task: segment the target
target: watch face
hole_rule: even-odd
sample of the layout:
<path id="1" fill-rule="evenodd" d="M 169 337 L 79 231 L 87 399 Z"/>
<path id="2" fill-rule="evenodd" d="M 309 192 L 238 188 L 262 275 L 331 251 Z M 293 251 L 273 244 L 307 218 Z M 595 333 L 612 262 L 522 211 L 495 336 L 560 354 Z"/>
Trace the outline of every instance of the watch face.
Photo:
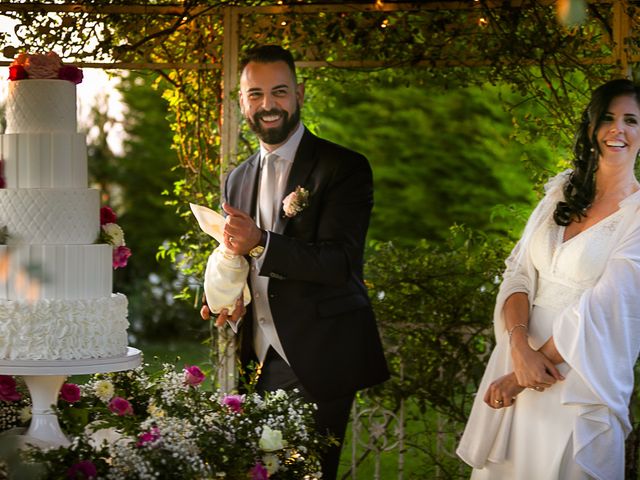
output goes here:
<path id="1" fill-rule="evenodd" d="M 249 253 L 250 256 L 256 258 L 260 256 L 263 252 L 264 251 L 264 247 L 262 246 L 257 246 L 253 248 Z"/>

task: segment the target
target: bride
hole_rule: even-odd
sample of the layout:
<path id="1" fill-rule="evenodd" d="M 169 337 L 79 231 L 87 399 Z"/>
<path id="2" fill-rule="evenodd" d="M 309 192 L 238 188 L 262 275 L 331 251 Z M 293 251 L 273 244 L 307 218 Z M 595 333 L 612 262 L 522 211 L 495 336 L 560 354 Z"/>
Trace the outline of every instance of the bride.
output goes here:
<path id="1" fill-rule="evenodd" d="M 493 479 L 624 479 L 624 441 L 631 428 L 627 410 L 634 383 L 633 369 L 640 347 L 640 222 L 640 185 L 634 176 L 634 165 L 640 149 L 640 88 L 625 79 L 609 81 L 595 90 L 579 126 L 575 141 L 573 169 L 556 176 L 547 185 L 545 195 L 529 219 L 522 238 L 511 253 L 497 299 L 494 317 L 496 345 L 488 364 L 457 452 L 460 457 L 474 468 L 471 479 Z"/>

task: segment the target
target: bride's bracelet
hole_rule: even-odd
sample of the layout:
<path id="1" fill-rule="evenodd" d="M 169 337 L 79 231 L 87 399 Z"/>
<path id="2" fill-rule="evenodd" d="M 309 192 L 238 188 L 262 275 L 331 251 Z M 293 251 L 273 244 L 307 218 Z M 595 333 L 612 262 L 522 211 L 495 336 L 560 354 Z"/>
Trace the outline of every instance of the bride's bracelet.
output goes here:
<path id="1" fill-rule="evenodd" d="M 509 344 L 511 344 L 511 341 L 513 333 L 517 328 L 525 328 L 523 329 L 527 330 L 527 337 L 528 335 L 528 326 L 524 324 L 521 323 L 514 326 L 510 329 L 508 330 Z"/>

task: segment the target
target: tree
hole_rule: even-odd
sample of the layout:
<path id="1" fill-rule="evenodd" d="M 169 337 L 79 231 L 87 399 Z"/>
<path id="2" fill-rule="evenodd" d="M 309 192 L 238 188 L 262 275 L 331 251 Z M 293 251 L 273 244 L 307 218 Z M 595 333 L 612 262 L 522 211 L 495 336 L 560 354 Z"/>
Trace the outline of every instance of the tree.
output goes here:
<path id="1" fill-rule="evenodd" d="M 127 294 L 129 304 L 130 332 L 140 340 L 171 337 L 177 338 L 193 332 L 185 328 L 184 318 L 195 317 L 193 309 L 190 305 L 176 301 L 174 297 L 188 281 L 169 261 L 157 259 L 158 246 L 180 235 L 184 229 L 182 219 L 176 214 L 174 205 L 168 205 L 166 189 L 184 175 L 176 166 L 176 155 L 172 148 L 173 139 L 169 126 L 167 102 L 161 98 L 161 93 L 153 87 L 159 78 L 155 75 L 132 73 L 121 78 L 119 87 L 126 109 L 122 126 L 125 133 L 123 140 L 124 154 L 115 157 L 107 141 L 109 129 L 115 122 L 100 105 L 94 108 L 94 135 L 89 145 L 89 161 L 91 176 L 104 193 L 103 198 L 119 214 L 118 222 L 125 232 L 126 243 L 133 253 L 126 268 L 116 270 L 114 290 Z"/>
<path id="2" fill-rule="evenodd" d="M 309 102 L 317 128 L 323 136 L 363 153 L 371 160 L 375 183 L 375 202 L 369 238 L 410 245 L 423 238 L 439 242 L 449 237 L 451 224 L 463 224 L 474 229 L 501 236 L 519 232 L 523 216 L 514 214 L 528 211 L 538 197 L 530 179 L 532 172 L 552 171 L 564 153 L 562 148 L 554 148 L 541 138 L 522 144 L 514 136 L 514 119 L 541 112 L 530 103 L 508 113 L 504 105 L 520 99 L 503 87 L 483 86 L 445 90 L 439 87 L 409 83 L 416 75 L 408 72 L 404 79 L 396 72 L 391 79 L 387 74 L 368 76 L 366 84 L 351 75 L 347 81 L 311 81 Z M 495 205 L 509 206 L 501 214 L 495 215 Z M 529 124 L 528 129 L 536 129 L 535 124 Z"/>

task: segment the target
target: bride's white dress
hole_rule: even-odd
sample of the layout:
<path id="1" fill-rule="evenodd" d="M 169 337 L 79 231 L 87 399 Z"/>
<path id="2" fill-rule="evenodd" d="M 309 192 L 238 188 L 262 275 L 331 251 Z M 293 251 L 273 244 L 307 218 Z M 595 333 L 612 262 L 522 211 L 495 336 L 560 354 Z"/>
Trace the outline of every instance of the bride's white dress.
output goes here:
<path id="1" fill-rule="evenodd" d="M 616 479 L 624 477 L 624 439 L 631 427 L 628 416 L 628 404 L 633 387 L 633 366 L 640 351 L 640 266 L 640 191 L 623 200 L 618 211 L 570 239 L 563 241 L 565 230 L 553 222 L 552 213 L 562 194 L 563 175 L 552 181 L 545 197 L 531 216 L 521 240 L 507 261 L 507 267 L 497 300 L 494 318 L 496 345 L 489 361 L 457 452 L 464 461 L 475 468 L 472 475 L 474 480 L 497 479 L 533 480 Z M 518 395 L 513 407 L 492 409 L 481 401 L 491 381 L 513 370 L 502 310 L 505 300 L 514 292 L 527 292 L 532 307 L 529 328 L 529 340 L 532 348 L 538 348 L 552 335 L 557 349 L 568 362 L 558 367 L 566 378 L 542 392 L 527 389 Z"/>
<path id="2" fill-rule="evenodd" d="M 538 349 L 552 334 L 554 321 L 558 319 L 562 310 L 569 305 L 575 304 L 584 290 L 593 286 L 602 273 L 611 250 L 615 232 L 620 219 L 620 210 L 572 238 L 563 242 L 565 228 L 557 225 L 551 218 L 541 226 L 531 239 L 531 259 L 538 272 L 538 289 L 534 301 L 529 327 L 529 341 L 532 347 Z M 490 464 L 482 470 L 475 470 L 471 479 L 505 479 L 532 480 L 545 479 L 572 480 L 591 478 L 575 464 L 571 440 L 574 422 L 580 410 L 574 405 L 563 405 L 560 400 L 565 383 L 559 382 L 542 392 L 526 389 L 516 398 L 506 461 L 499 464 Z M 570 370 L 565 363 L 558 367 L 565 376 Z"/>

